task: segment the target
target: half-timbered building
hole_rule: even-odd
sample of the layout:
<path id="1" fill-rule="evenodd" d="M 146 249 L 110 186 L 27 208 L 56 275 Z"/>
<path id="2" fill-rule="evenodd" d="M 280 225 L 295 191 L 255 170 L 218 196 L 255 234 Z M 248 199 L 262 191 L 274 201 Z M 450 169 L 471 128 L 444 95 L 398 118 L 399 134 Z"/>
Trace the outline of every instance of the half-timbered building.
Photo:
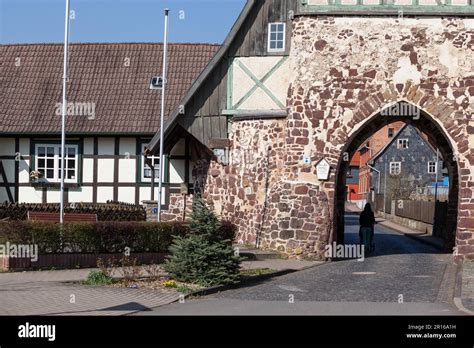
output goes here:
<path id="1" fill-rule="evenodd" d="M 65 199 L 67 203 L 116 201 L 137 204 L 153 198 L 151 188 L 153 168 L 145 163 L 144 148 L 159 128 L 160 118 L 162 55 L 163 44 L 74 44 L 70 45 L 67 109 Z M 63 46 L 59 44 L 0 45 L 0 201 L 24 203 L 57 203 L 60 199 L 60 154 Z M 200 44 L 171 44 L 169 48 L 169 72 L 165 119 L 178 103 L 218 49 L 220 45 Z M 170 193 L 192 185 L 191 171 L 193 160 L 190 136 L 184 132 L 175 135 L 173 146 L 166 149 L 163 196 L 163 207 L 168 208 Z M 151 165 L 158 169 L 158 157 L 150 156 Z M 153 196 L 157 197 L 157 184 Z"/>

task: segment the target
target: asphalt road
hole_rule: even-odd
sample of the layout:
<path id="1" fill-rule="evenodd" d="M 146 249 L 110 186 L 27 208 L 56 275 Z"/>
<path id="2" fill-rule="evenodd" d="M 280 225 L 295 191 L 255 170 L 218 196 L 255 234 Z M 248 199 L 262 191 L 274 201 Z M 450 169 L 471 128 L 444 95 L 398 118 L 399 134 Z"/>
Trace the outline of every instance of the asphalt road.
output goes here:
<path id="1" fill-rule="evenodd" d="M 377 224 L 375 234 L 376 252 L 362 261 L 348 260 L 327 263 L 308 269 L 265 281 L 255 285 L 188 300 L 183 303 L 175 303 L 157 308 L 152 311 L 139 313 L 143 315 L 280 315 L 284 314 L 305 315 L 432 315 L 445 315 L 462 314 L 452 303 L 454 287 L 455 271 L 451 255 L 441 254 L 433 247 L 419 242 Z M 358 242 L 358 216 L 348 215 L 346 219 L 346 243 L 350 244 Z"/>

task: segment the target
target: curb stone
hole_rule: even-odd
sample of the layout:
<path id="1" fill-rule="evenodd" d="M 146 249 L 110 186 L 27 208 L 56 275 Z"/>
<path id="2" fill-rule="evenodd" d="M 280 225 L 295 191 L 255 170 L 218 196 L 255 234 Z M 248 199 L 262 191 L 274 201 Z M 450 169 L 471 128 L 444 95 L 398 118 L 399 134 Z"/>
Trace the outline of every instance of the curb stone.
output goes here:
<path id="1" fill-rule="evenodd" d="M 462 300 L 462 281 L 463 263 L 460 262 L 457 266 L 456 276 L 455 287 L 455 291 L 453 301 L 456 307 L 462 312 L 469 315 L 474 315 L 474 312 L 468 309 L 463 305 Z"/>
<path id="2" fill-rule="evenodd" d="M 328 262 L 323 262 L 312 265 L 297 270 L 295 269 L 286 269 L 278 271 L 251 277 L 248 277 L 243 279 L 237 283 L 233 284 L 215 286 L 198 290 L 185 294 L 183 294 L 185 299 L 193 297 L 205 296 L 223 291 L 245 287 L 257 283 L 261 281 L 288 274 L 309 269 L 315 267 L 322 265 Z M 140 312 L 145 310 L 138 310 L 125 314 L 126 316 L 133 315 Z M 179 302 L 180 298 L 179 298 L 167 304 Z"/>
<path id="3" fill-rule="evenodd" d="M 234 284 L 223 285 L 219 285 L 194 291 L 187 294 L 185 294 L 185 298 L 193 297 L 204 296 L 228 290 L 235 289 L 248 286 L 261 281 L 277 277 L 296 272 L 305 270 L 322 265 L 328 262 L 321 262 L 316 264 L 301 268 L 302 269 L 285 269 L 277 271 L 249 277 L 244 278 L 240 281 Z"/>
<path id="4" fill-rule="evenodd" d="M 413 239 L 436 248 L 438 250 L 443 251 L 443 248 L 441 247 L 437 244 L 429 240 L 420 237 L 421 235 L 425 235 L 423 233 L 417 234 L 413 234 L 407 233 L 397 229 L 397 228 L 383 224 L 383 220 L 382 222 L 378 222 L 378 224 L 383 226 L 384 227 L 392 230 L 404 235 L 405 236 Z"/>

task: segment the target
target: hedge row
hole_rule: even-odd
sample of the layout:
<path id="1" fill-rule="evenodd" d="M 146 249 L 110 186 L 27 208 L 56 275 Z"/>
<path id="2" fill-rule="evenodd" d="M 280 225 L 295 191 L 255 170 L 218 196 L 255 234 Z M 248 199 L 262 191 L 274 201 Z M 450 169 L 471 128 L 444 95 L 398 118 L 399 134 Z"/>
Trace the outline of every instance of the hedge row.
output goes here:
<path id="1" fill-rule="evenodd" d="M 189 227 L 182 223 L 132 222 L 65 223 L 62 233 L 63 247 L 61 251 L 61 225 L 56 223 L 29 221 L 9 221 L 0 223 L 0 244 L 8 243 L 13 244 L 38 244 L 39 254 L 62 253 L 116 253 L 123 252 L 127 246 L 133 252 L 167 252 L 175 236 L 184 236 L 189 234 Z M 224 239 L 233 237 L 235 230 L 233 225 L 227 222 L 223 222 L 219 232 Z"/>

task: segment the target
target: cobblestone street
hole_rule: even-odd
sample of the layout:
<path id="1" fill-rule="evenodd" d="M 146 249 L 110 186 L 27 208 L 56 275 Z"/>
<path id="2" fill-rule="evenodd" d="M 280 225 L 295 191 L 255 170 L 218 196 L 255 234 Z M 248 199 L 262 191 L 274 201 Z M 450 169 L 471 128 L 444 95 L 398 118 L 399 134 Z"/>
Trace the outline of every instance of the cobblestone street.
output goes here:
<path id="1" fill-rule="evenodd" d="M 376 225 L 376 252 L 363 261 L 349 260 L 333 262 L 290 274 L 249 287 L 222 292 L 218 294 L 188 301 L 183 304 L 173 304 L 159 308 L 147 314 L 315 314 L 323 315 L 338 314 L 463 314 L 453 305 L 456 269 L 451 255 L 441 254 L 433 247 L 393 231 L 380 225 Z M 357 216 L 349 215 L 346 219 L 346 243 L 350 244 L 358 242 L 358 229 Z"/>

